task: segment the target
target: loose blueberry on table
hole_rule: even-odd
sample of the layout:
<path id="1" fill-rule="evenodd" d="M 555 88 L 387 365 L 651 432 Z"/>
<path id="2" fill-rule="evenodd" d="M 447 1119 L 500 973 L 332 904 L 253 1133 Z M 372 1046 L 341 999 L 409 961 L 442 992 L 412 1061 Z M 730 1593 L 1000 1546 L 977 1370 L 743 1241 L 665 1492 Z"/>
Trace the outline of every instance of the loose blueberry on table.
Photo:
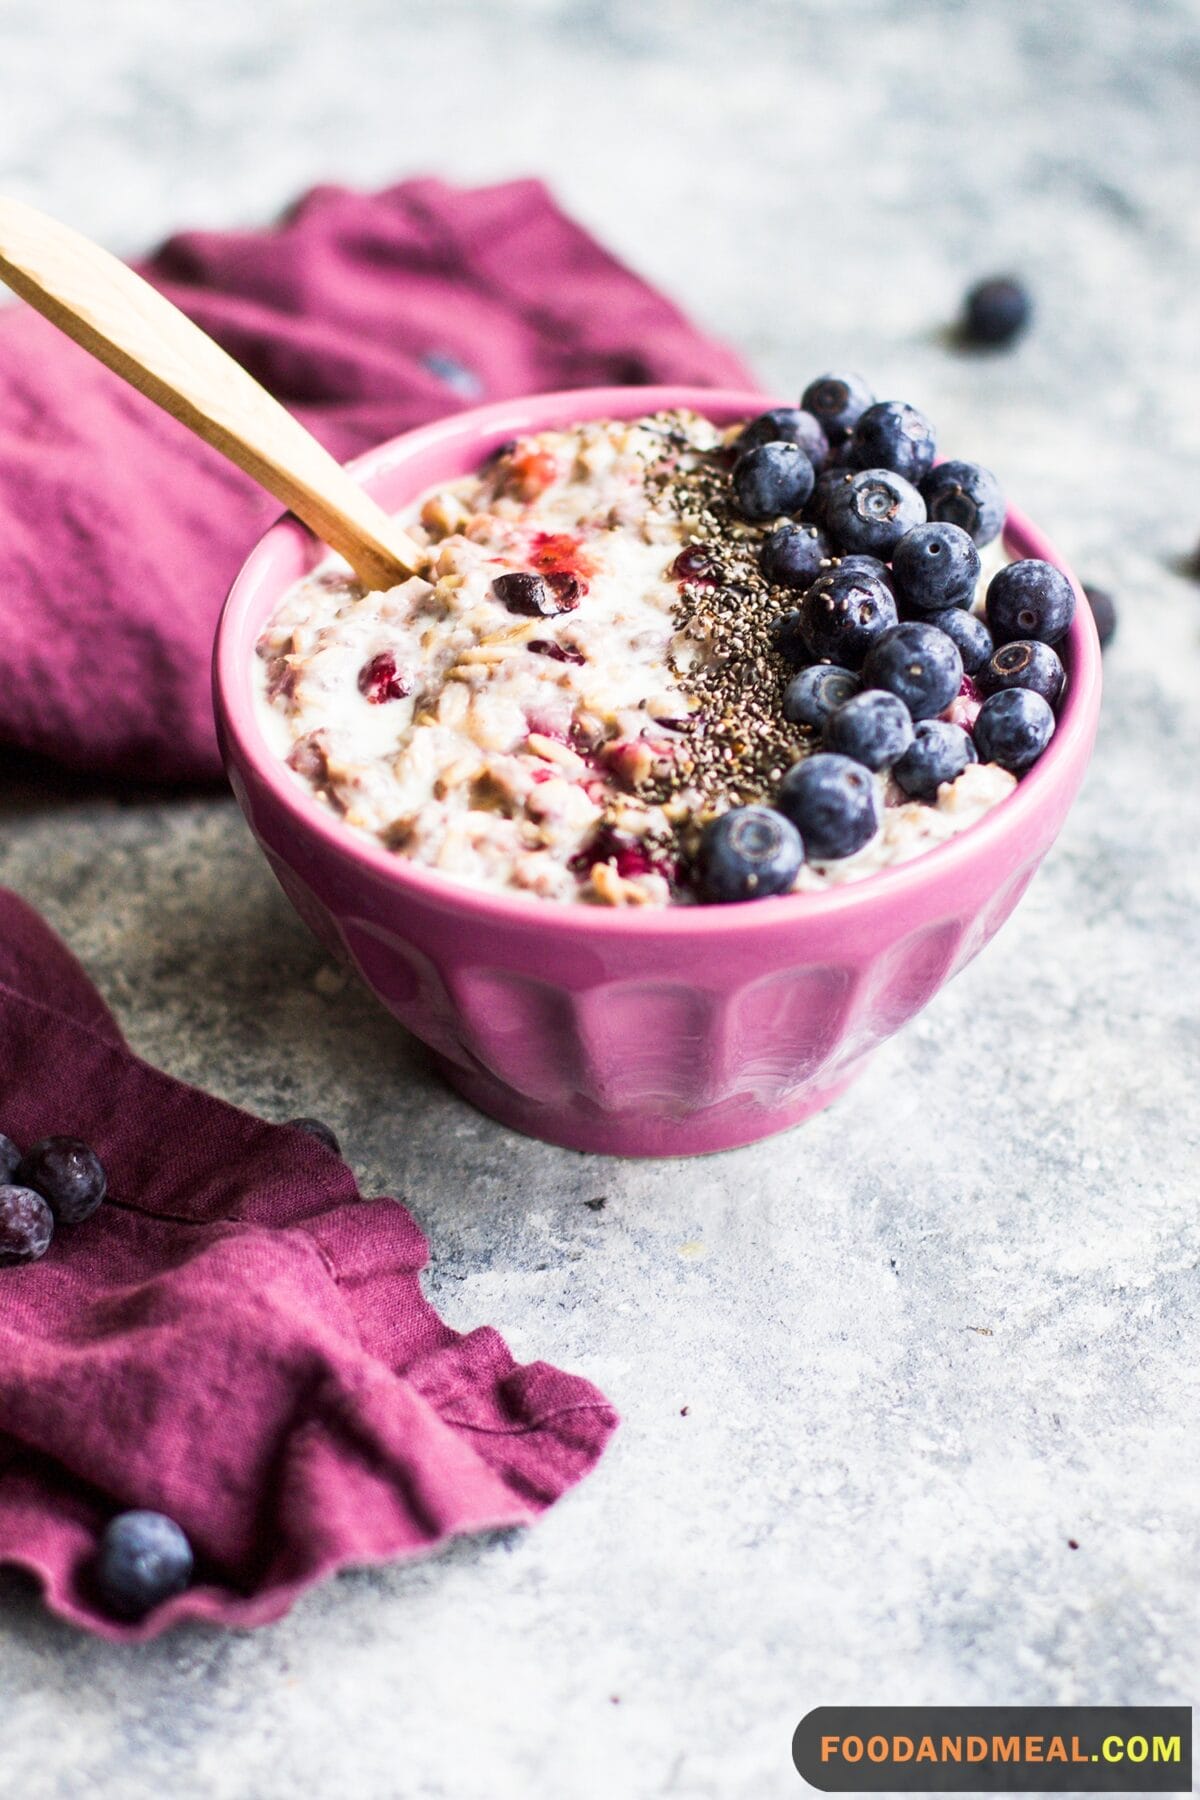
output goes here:
<path id="1" fill-rule="evenodd" d="M 963 340 L 973 346 L 1000 348 L 1013 343 L 1027 328 L 1032 315 L 1032 301 L 1024 284 L 1016 276 L 987 277 L 973 285 L 965 296 L 961 333 Z"/>
<path id="2" fill-rule="evenodd" d="M 10 1183 L 0 1184 L 0 1268 L 37 1261 L 47 1252 L 54 1234 L 54 1217 L 44 1198 L 29 1188 Z"/>
<path id="3" fill-rule="evenodd" d="M 50 1207 L 57 1224 L 78 1225 L 92 1215 L 104 1200 L 107 1187 L 105 1171 L 94 1151 L 80 1140 L 63 1136 L 49 1136 L 33 1145 L 23 1156 L 16 1173 L 16 1180 L 42 1195 Z"/>
<path id="4" fill-rule="evenodd" d="M 302 1130 L 319 1141 L 334 1155 L 340 1158 L 342 1154 L 340 1142 L 331 1127 L 319 1119 L 309 1116 L 299 1116 L 284 1122 L 289 1126 Z"/>
<path id="5" fill-rule="evenodd" d="M 1117 619 L 1116 605 L 1112 595 L 1105 589 L 1084 583 L 1083 591 L 1093 616 L 1101 648 L 1105 649 L 1115 634 Z"/>
<path id="6" fill-rule="evenodd" d="M 182 1529 L 165 1514 L 147 1510 L 133 1510 L 115 1516 L 106 1527 L 97 1551 L 92 1574 L 97 1597 L 113 1617 L 136 1622 L 162 1602 L 183 1592 L 192 1580 L 194 1561 L 192 1549 Z"/>
<path id="7" fill-rule="evenodd" d="M 105 1199 L 107 1184 L 105 1169 L 93 1150 L 83 1141 L 65 1136 L 49 1136 L 38 1141 L 22 1155 L 12 1138 L 0 1133 L 0 1268 L 36 1262 L 48 1251 L 57 1227 L 72 1227 L 88 1220 Z"/>

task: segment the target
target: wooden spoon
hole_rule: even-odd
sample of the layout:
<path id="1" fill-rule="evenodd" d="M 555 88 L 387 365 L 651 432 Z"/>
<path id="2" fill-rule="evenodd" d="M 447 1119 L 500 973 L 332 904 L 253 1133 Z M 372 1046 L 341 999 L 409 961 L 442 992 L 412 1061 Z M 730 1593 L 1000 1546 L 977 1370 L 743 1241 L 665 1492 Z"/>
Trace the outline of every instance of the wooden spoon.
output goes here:
<path id="1" fill-rule="evenodd" d="M 425 553 L 278 402 L 193 322 L 114 256 L 62 224 L 15 200 L 0 197 L 0 278 L 63 332 L 241 468 L 345 558 L 366 587 L 383 590 L 407 578 L 425 561 Z"/>

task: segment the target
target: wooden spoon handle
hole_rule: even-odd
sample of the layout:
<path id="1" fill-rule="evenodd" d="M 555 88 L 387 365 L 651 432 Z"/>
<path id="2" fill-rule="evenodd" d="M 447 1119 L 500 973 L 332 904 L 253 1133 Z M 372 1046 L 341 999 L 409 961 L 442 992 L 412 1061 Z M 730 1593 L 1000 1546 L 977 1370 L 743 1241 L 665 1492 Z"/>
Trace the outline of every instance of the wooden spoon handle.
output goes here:
<path id="1" fill-rule="evenodd" d="M 91 241 L 23 203 L 0 197 L 0 275 L 7 284 L 71 338 L 249 474 L 346 559 L 365 585 L 380 590 L 405 579 L 425 561 L 424 553 L 357 484 L 332 456 L 219 345 L 127 266 Z"/>

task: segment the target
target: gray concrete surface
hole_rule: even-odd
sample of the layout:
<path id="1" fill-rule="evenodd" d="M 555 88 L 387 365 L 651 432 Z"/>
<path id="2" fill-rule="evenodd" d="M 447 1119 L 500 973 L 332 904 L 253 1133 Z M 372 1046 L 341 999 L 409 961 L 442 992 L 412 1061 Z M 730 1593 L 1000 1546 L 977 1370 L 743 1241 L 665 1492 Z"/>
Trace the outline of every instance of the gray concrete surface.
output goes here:
<path id="1" fill-rule="evenodd" d="M 843 361 L 928 407 L 949 444 L 990 464 L 1084 574 L 1115 586 L 1124 604 L 1095 766 L 1058 847 L 1006 931 L 831 1111 L 784 1139 L 694 1165 L 606 1162 L 523 1142 L 445 1093 L 401 1031 L 329 968 L 275 889 L 230 801 L 109 799 L 7 783 L 0 813 L 0 877 L 41 907 L 87 962 L 139 1049 L 171 1070 L 268 1114 L 315 1111 L 334 1121 L 366 1186 L 404 1193 L 432 1239 L 431 1291 L 454 1324 L 495 1323 L 516 1349 L 585 1370 L 616 1400 L 625 1425 L 595 1475 L 531 1532 L 326 1586 L 272 1630 L 237 1636 L 190 1629 L 143 1650 L 104 1648 L 48 1620 L 17 1581 L 0 1580 L 0 1792 L 13 1795 L 502 1800 L 773 1800 L 798 1790 L 787 1747 L 799 1715 L 820 1702 L 1187 1702 L 1196 1696 L 1200 960 L 1200 589 L 1178 566 L 1200 536 L 1197 163 L 1198 5 L 1182 0 L 775 3 L 344 0 L 341 6 L 25 2 L 6 7 L 0 136 L 6 185 L 128 251 L 181 222 L 253 221 L 320 176 L 375 183 L 418 169 L 470 180 L 540 170 L 590 226 L 743 350 L 781 393 Z M 1009 264 L 1038 292 L 1038 327 L 1015 356 L 966 361 L 940 339 L 966 279 Z"/>

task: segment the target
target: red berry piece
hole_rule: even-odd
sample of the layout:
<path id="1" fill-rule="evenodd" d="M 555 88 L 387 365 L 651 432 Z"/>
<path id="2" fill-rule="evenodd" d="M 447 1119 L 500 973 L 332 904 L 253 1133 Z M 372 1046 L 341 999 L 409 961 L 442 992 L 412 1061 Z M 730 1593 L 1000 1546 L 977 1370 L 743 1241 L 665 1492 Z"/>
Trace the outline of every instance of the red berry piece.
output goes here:
<path id="1" fill-rule="evenodd" d="M 287 758 L 287 765 L 301 776 L 315 784 L 322 784 L 327 781 L 329 772 L 326 738 L 323 732 L 317 731 L 308 734 L 294 744 Z"/>
<path id="2" fill-rule="evenodd" d="M 357 682 L 359 691 L 370 704 L 381 704 L 407 697 L 411 691 L 411 684 L 407 676 L 398 672 L 394 656 L 385 650 L 369 660 L 360 671 Z"/>
<path id="3" fill-rule="evenodd" d="M 557 479 L 558 467 L 554 456 L 548 452 L 530 448 L 523 452 L 519 450 L 509 458 L 508 486 L 514 490 L 518 498 L 528 503 L 537 499 Z"/>
<path id="4" fill-rule="evenodd" d="M 569 574 L 575 577 L 582 593 L 587 591 L 587 581 L 595 572 L 594 565 L 584 550 L 582 540 L 569 533 L 536 533 L 531 541 L 530 558 L 532 568 L 544 575 Z"/>
<path id="5" fill-rule="evenodd" d="M 553 617 L 576 608 L 579 602 L 578 582 L 572 577 L 563 582 L 560 590 L 550 584 L 561 577 L 543 577 L 527 571 L 515 571 L 496 577 L 492 583 L 492 594 L 511 612 L 532 617 Z"/>
<path id="6" fill-rule="evenodd" d="M 669 578 L 679 581 L 715 585 L 719 583 L 720 573 L 710 550 L 701 544 L 691 544 L 684 547 L 675 558 L 668 571 Z"/>
<path id="7" fill-rule="evenodd" d="M 596 864 L 611 862 L 622 879 L 629 879 L 649 873 L 657 873 L 670 880 L 674 871 L 668 860 L 655 857 L 643 842 L 617 830 L 606 822 L 599 826 L 585 845 L 568 864 L 575 873 L 585 874 Z"/>
<path id="8" fill-rule="evenodd" d="M 561 612 L 573 610 L 578 606 L 583 590 L 582 581 L 571 571 L 555 571 L 546 574 L 545 581 L 557 604 L 557 610 Z"/>
<path id="9" fill-rule="evenodd" d="M 535 639 L 527 643 L 526 648 L 532 653 L 542 655 L 561 663 L 583 665 L 586 661 L 585 655 L 571 646 L 561 644 L 551 640 Z"/>

